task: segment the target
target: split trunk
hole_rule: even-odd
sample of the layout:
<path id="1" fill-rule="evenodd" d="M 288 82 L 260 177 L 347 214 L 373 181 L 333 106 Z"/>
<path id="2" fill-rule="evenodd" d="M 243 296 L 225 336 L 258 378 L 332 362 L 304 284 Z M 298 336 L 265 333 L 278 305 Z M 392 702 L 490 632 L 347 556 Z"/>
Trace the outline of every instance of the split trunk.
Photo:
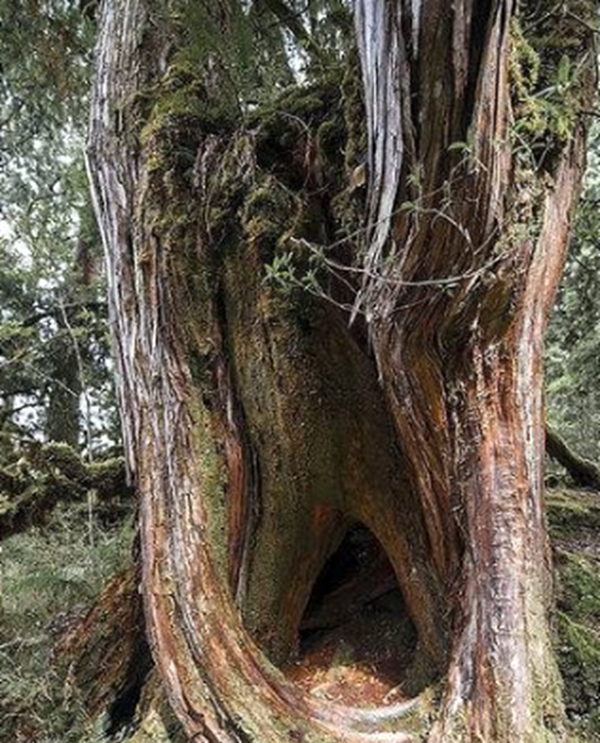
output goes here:
<path id="1" fill-rule="evenodd" d="M 581 116 L 595 84 L 589 25 L 595 10 L 589 1 L 570 9 L 543 3 L 357 0 L 354 9 L 358 55 L 347 56 L 343 81 L 311 83 L 242 119 L 220 99 L 213 66 L 190 64 L 182 49 L 191 31 L 144 0 L 105 0 L 98 48 L 89 165 L 107 254 L 113 332 L 127 453 L 141 501 L 142 586 L 150 646 L 169 700 L 191 739 L 213 741 L 432 741 L 555 741 L 563 737 L 560 684 L 550 645 L 550 569 L 542 491 L 543 452 L 542 335 L 561 270 L 582 169 L 584 128 Z M 362 699 L 324 698 L 316 692 L 314 663 L 302 684 L 293 664 L 308 642 L 390 589 L 390 579 L 398 588 L 392 626 L 408 628 L 386 670 L 388 681 Z M 225 24 L 228 4 L 213 6 Z"/>

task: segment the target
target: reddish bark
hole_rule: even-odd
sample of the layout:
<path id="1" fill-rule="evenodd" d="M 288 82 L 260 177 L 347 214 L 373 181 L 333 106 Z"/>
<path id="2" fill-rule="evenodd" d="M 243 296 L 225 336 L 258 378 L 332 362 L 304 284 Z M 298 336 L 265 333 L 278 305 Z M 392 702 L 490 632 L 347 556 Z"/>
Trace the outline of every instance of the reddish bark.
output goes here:
<path id="1" fill-rule="evenodd" d="M 145 0 L 107 0 L 98 50 L 91 141 L 91 169 L 108 260 L 112 317 L 128 457 L 140 493 L 144 608 L 154 657 L 171 703 L 190 737 L 212 741 L 407 741 L 426 734 L 429 740 L 519 741 L 560 739 L 562 719 L 547 619 L 549 570 L 541 490 L 542 453 L 541 338 L 559 276 L 581 171 L 584 130 L 575 120 L 567 138 L 548 128 L 530 138 L 525 162 L 512 134 L 520 104 L 510 90 L 511 21 L 518 13 L 512 2 L 356 3 L 357 31 L 362 58 L 370 157 L 367 217 L 375 224 L 358 250 L 342 250 L 346 270 L 362 276 L 354 328 L 337 308 L 295 291 L 282 296 L 264 283 L 265 268 L 285 234 L 308 240 L 336 219 L 333 196 L 349 198 L 339 181 L 314 172 L 313 131 L 327 116 L 328 105 L 306 124 L 307 140 L 290 154 L 263 141 L 277 134 L 244 130 L 229 114 L 209 115 L 216 79 L 167 65 L 180 39 L 177 28 L 153 17 Z M 389 558 L 418 640 L 412 679 L 417 692 L 437 677 L 445 678 L 443 700 L 433 728 L 426 693 L 407 702 L 362 709 L 317 699 L 277 670 L 293 656 L 304 610 L 321 569 L 351 522 L 367 525 Z M 582 61 L 576 101 L 586 104 L 593 82 L 589 56 Z M 573 54 L 572 37 L 589 46 L 589 31 L 567 22 L 565 53 Z M 377 361 L 363 338 L 364 316 Z"/>
<path id="2" fill-rule="evenodd" d="M 413 103 L 403 98 L 405 169 L 420 169 L 423 185 L 414 214 L 399 213 L 391 222 L 387 262 L 381 261 L 376 237 L 369 243 L 361 300 L 371 321 L 374 347 L 413 486 L 423 504 L 433 553 L 454 610 L 453 642 L 444 703 L 430 740 L 443 741 L 457 734 L 475 740 L 530 740 L 544 729 L 560 734 L 560 708 L 547 619 L 550 569 L 542 499 L 543 454 L 542 335 L 563 265 L 571 212 L 577 196 L 583 160 L 583 131 L 579 126 L 554 152 L 551 162 L 520 163 L 510 131 L 514 124 L 509 73 L 512 3 L 492 3 L 482 15 L 465 8 L 439 7 L 438 21 L 422 29 L 422 52 L 412 50 L 411 78 L 420 80 L 416 118 Z M 453 163 L 452 143 L 466 140 L 465 118 L 472 130 L 471 167 Z M 377 128 L 370 141 L 389 135 L 384 121 L 373 115 Z M 447 276 L 457 277 L 446 292 L 441 291 Z M 376 178 L 371 189 L 381 191 L 387 186 Z M 369 91 L 366 102 L 377 99 Z M 386 37 L 375 33 L 375 43 Z"/>

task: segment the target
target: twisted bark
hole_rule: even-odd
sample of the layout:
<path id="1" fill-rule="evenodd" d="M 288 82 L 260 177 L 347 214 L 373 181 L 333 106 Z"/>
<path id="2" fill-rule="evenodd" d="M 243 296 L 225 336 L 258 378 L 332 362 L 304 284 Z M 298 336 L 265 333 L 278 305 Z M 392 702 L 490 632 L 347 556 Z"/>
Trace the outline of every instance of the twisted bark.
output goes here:
<path id="1" fill-rule="evenodd" d="M 172 51 L 185 40 L 177 23 L 156 15 L 144 0 L 105 0 L 98 51 L 90 144 L 90 165 L 109 268 L 111 312 L 128 457 L 140 495 L 144 603 L 153 654 L 172 705 L 190 737 L 215 741 L 408 741 L 427 734 L 429 740 L 526 741 L 561 737 L 560 693 L 548 633 L 548 557 L 541 494 L 542 453 L 541 338 L 566 249 L 569 219 L 581 174 L 584 131 L 575 119 L 565 137 L 553 123 L 527 134 L 525 155 L 512 132 L 525 95 L 513 95 L 516 9 L 511 2 L 356 3 L 369 141 L 370 183 L 362 245 L 334 239 L 353 196 L 339 159 L 358 125 L 346 116 L 331 152 L 325 147 L 324 124 L 341 105 L 336 90 L 305 107 L 302 119 L 282 102 L 275 113 L 244 129 L 232 108 L 217 105 L 218 67 L 189 68 Z M 406 703 L 360 709 L 320 700 L 286 679 L 279 669 L 296 651 L 299 627 L 317 575 L 355 521 L 366 524 L 388 555 L 419 641 L 409 676 L 416 695 Z M 330 280 L 330 304 L 295 290 L 279 293 L 263 279 L 291 235 L 299 246 L 317 242 L 334 247 L 336 260 L 363 284 Z M 578 57 L 577 101 L 587 101 L 593 82 L 590 56 L 580 59 L 569 38 L 559 50 Z M 434 726 L 423 688 L 438 676 L 445 679 L 442 703 Z M 350 288 L 357 291 L 353 327 L 341 310 Z M 567 32 L 588 50 L 589 32 L 572 23 Z M 543 79 L 528 82 L 532 98 Z M 556 58 L 541 61 L 548 76 Z"/>

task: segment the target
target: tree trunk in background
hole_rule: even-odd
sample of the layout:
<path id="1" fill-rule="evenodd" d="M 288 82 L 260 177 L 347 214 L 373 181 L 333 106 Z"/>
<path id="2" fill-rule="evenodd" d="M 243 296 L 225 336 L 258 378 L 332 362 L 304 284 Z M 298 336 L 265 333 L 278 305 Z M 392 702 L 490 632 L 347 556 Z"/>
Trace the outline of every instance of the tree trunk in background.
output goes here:
<path id="1" fill-rule="evenodd" d="M 77 353 L 68 323 L 68 318 L 63 317 L 63 312 L 58 312 L 56 318 L 58 329 L 57 337 L 53 339 L 46 419 L 45 432 L 47 440 L 66 443 L 76 450 L 79 448 L 81 427 L 80 420 L 80 400 L 83 388 Z"/>
<path id="2" fill-rule="evenodd" d="M 590 34 L 580 19 L 592 16 L 592 3 L 579 2 L 576 14 L 525 3 L 518 16 L 512 2 L 356 2 L 355 13 L 367 125 L 356 97 L 357 71 L 349 69 L 343 87 L 323 85 L 319 99 L 283 101 L 244 129 L 211 76 L 176 53 L 191 31 L 141 0 L 106 0 L 102 16 L 91 130 L 90 166 L 107 254 L 111 309 L 127 453 L 141 499 L 142 582 L 150 645 L 171 704 L 190 737 L 213 741 L 397 741 L 510 741 L 559 740 L 562 734 L 560 687 L 549 641 L 549 563 L 542 502 L 543 420 L 541 389 L 541 337 L 564 259 L 570 215 L 581 176 L 584 131 L 577 114 L 594 87 Z M 365 708 L 345 706 L 306 693 L 279 671 L 296 651 L 300 624 L 318 575 L 353 523 L 369 528 L 389 559 L 418 639 L 409 673 L 412 700 Z M 333 245 L 331 256 L 348 271 L 349 282 L 329 277 L 329 302 L 291 287 L 282 293 L 265 281 L 267 264 L 276 275 L 292 252 L 300 270 L 310 265 L 309 244 Z M 348 185 L 363 143 L 368 147 L 369 187 L 365 206 Z M 335 231 L 350 228 L 355 214 L 373 226 L 339 246 Z M 432 713 L 424 687 L 440 678 L 441 705 Z M 350 284 L 356 290 L 353 325 L 344 309 Z M 561 84 L 565 96 L 548 101 L 539 91 Z M 227 23 L 226 5 L 214 4 L 215 19 Z M 560 37 L 546 38 L 561 21 Z"/>

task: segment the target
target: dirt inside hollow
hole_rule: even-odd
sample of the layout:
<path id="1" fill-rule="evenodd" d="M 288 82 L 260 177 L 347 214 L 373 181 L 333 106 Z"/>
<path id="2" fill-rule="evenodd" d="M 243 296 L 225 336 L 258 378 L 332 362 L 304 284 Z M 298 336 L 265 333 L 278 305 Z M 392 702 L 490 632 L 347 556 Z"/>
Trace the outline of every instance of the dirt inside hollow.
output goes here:
<path id="1" fill-rule="evenodd" d="M 301 625 L 298 656 L 281 670 L 304 691 L 322 700 L 350 706 L 366 707 L 387 705 L 407 700 L 410 670 L 417 641 L 415 629 L 408 615 L 390 563 L 375 537 L 362 525 L 358 524 L 351 528 L 340 546 L 327 562 L 315 586 Z"/>

